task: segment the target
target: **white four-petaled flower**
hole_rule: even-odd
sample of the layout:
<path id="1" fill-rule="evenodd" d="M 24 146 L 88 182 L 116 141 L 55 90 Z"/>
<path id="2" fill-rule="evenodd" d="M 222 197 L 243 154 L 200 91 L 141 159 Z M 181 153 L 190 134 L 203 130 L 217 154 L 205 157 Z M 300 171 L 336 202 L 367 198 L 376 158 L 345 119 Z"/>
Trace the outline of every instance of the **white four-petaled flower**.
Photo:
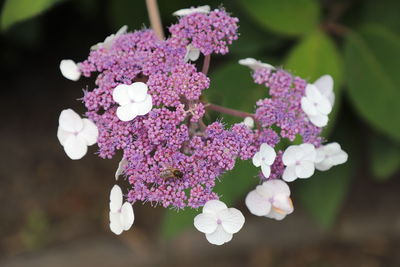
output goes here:
<path id="1" fill-rule="evenodd" d="M 148 88 L 146 84 L 141 82 L 136 82 L 130 85 L 121 84 L 116 87 L 113 92 L 113 97 L 114 101 L 120 105 L 117 109 L 116 113 L 119 119 L 123 121 L 129 121 L 133 119 L 139 115 L 144 115 L 150 112 L 152 108 L 152 99 L 151 95 L 147 94 Z"/>
<path id="2" fill-rule="evenodd" d="M 123 197 L 121 188 L 115 184 L 110 193 L 110 201 L 109 206 L 110 210 L 109 214 L 110 226 L 111 231 L 119 236 L 123 231 L 126 231 L 130 229 L 134 221 L 134 214 L 133 210 L 132 205 L 128 202 L 123 203 Z"/>
<path id="3" fill-rule="evenodd" d="M 119 162 L 118 167 L 115 174 L 115 179 L 118 180 L 119 176 L 123 173 L 128 163 L 128 162 L 125 158 L 121 158 L 123 159 Z"/>
<path id="4" fill-rule="evenodd" d="M 123 25 L 115 34 L 108 35 L 103 42 L 100 42 L 95 45 L 94 44 L 91 48 L 91 50 L 96 50 L 101 47 L 107 49 L 109 49 L 117 38 L 123 34 L 125 34 L 127 31 L 127 25 Z"/>
<path id="5" fill-rule="evenodd" d="M 306 88 L 306 93 L 301 99 L 301 107 L 307 115 L 310 120 L 315 126 L 322 127 L 326 126 L 328 122 L 328 114 L 332 111 L 332 107 L 333 101 L 332 94 L 328 94 L 328 91 L 326 91 L 327 95 L 321 93 L 318 87 L 314 84 L 308 84 Z M 316 84 L 323 84 L 321 83 L 327 84 L 329 78 L 325 78 Z M 329 95 L 332 100 L 327 99 Z"/>
<path id="6" fill-rule="evenodd" d="M 295 145 L 289 146 L 285 151 L 282 156 L 282 161 L 286 167 L 282 176 L 283 180 L 289 182 L 293 181 L 298 178 L 307 178 L 311 177 L 314 173 L 315 169 L 316 151 L 314 145 L 306 143 L 307 144 Z"/>
<path id="7" fill-rule="evenodd" d="M 246 59 L 242 59 L 237 62 L 241 65 L 246 66 L 250 68 L 255 71 L 261 68 L 266 68 L 273 69 L 274 71 L 275 67 L 269 64 L 265 63 L 262 62 L 253 58 L 244 58 Z"/>
<path id="8" fill-rule="evenodd" d="M 61 72 L 64 77 L 70 80 L 75 81 L 79 80 L 80 76 L 81 78 L 81 73 L 78 66 L 73 60 L 69 59 L 63 59 L 65 60 L 61 60 L 59 67 Z"/>
<path id="9" fill-rule="evenodd" d="M 59 119 L 59 124 L 57 134 L 58 139 L 62 146 L 63 146 L 67 156 L 74 160 L 82 158 L 87 152 L 87 147 L 92 145 L 97 142 L 98 134 L 98 128 L 93 122 L 86 118 L 82 119 L 78 114 L 71 109 L 66 109 L 61 112 Z"/>
<path id="10" fill-rule="evenodd" d="M 245 219 L 241 212 L 234 208 L 229 208 L 222 202 L 218 200 L 209 200 L 204 206 L 201 214 L 197 215 L 194 219 L 194 227 L 201 232 L 205 233 L 207 240 L 212 244 L 217 245 L 221 245 L 232 240 L 233 234 L 238 232 L 242 227 L 244 225 Z"/>
<path id="11" fill-rule="evenodd" d="M 199 58 L 200 54 L 200 50 L 201 49 L 197 48 L 191 44 L 189 44 L 186 48 L 186 53 L 184 59 L 185 62 L 191 61 L 195 61 Z"/>
<path id="12" fill-rule="evenodd" d="M 248 193 L 245 201 L 246 205 L 251 213 L 257 216 L 263 216 L 274 219 L 278 220 L 282 220 L 285 216 L 293 212 L 293 206 L 292 202 L 290 198 L 290 190 L 288 186 L 284 181 L 280 180 L 272 179 L 274 180 L 269 180 L 260 185 L 257 186 L 256 189 Z"/>
<path id="13" fill-rule="evenodd" d="M 275 160 L 276 156 L 276 153 L 274 149 L 266 143 L 263 143 L 260 148 L 260 150 L 256 153 L 255 154 L 252 159 L 253 164 L 257 167 L 261 167 L 262 172 L 265 178 L 269 178 L 271 170 L 270 166 L 272 165 Z"/>
<path id="14" fill-rule="evenodd" d="M 344 151 L 343 151 L 338 143 L 334 142 L 317 148 L 317 154 L 315 166 L 317 170 L 324 171 L 328 170 L 333 166 L 334 166 L 345 163 L 346 162 L 348 158 L 348 154 Z"/>
<path id="15" fill-rule="evenodd" d="M 206 14 L 210 12 L 210 7 L 207 5 L 202 6 L 194 7 L 183 9 L 178 10 L 173 13 L 174 16 L 178 16 L 180 17 L 188 15 L 195 13 L 202 13 Z"/>

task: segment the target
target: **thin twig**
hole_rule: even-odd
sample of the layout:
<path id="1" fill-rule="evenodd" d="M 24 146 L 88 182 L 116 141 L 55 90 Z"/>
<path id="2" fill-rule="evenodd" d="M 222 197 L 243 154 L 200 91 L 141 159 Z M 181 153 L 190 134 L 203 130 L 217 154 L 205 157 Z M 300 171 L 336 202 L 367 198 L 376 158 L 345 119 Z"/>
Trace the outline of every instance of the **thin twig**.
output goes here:
<path id="1" fill-rule="evenodd" d="M 221 106 L 209 103 L 207 103 L 206 105 L 205 103 L 205 108 L 216 111 L 221 113 L 228 114 L 234 116 L 243 118 L 250 117 L 254 118 L 254 114 L 249 113 L 233 109 L 228 108 Z"/>
<path id="2" fill-rule="evenodd" d="M 160 16 L 157 3 L 157 0 L 146 0 L 146 2 L 149 18 L 151 26 L 154 31 L 158 37 L 159 39 L 163 40 L 164 38 L 164 34 Z"/>
<path id="3" fill-rule="evenodd" d="M 207 75 L 209 69 L 210 63 L 211 55 L 206 55 L 204 58 L 203 64 L 202 71 L 203 74 Z"/>

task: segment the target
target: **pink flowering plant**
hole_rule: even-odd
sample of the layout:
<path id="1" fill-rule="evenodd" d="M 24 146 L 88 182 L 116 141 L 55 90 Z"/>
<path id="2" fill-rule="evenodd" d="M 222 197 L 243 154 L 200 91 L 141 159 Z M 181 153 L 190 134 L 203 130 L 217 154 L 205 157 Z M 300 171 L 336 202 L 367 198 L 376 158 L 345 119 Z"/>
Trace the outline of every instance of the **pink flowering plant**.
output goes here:
<path id="1" fill-rule="evenodd" d="M 104 158 L 122 157 L 114 178 L 128 180 L 130 187 L 122 189 L 116 184 L 110 193 L 110 230 L 118 235 L 130 228 L 134 222 L 133 204 L 141 202 L 176 210 L 191 209 L 202 209 L 201 213 L 193 218 L 195 228 L 204 234 L 210 243 L 220 245 L 230 241 L 233 235 L 241 229 L 245 221 L 242 212 L 223 203 L 218 192 L 213 189 L 217 183 L 224 183 L 224 174 L 233 169 L 238 160 L 249 161 L 259 170 L 259 185 L 246 194 L 245 203 L 250 212 L 255 215 L 280 220 L 294 211 L 288 183 L 298 179 L 306 179 L 312 177 L 316 170 L 325 171 L 336 165 L 346 162 L 347 156 L 338 143 L 327 143 L 321 135 L 323 128 L 328 125 L 330 113 L 334 104 L 333 79 L 328 73 L 312 83 L 281 68 L 250 58 L 239 60 L 244 72 L 249 67 L 255 84 L 264 86 L 265 97 L 254 103 L 255 109 L 253 114 L 210 103 L 204 96 L 212 81 L 208 75 L 211 55 L 229 53 L 229 47 L 238 37 L 239 20 L 222 8 L 212 10 L 207 6 L 176 11 L 177 22 L 168 28 L 170 34 L 166 39 L 157 27 L 128 32 L 125 26 L 117 32 L 91 48 L 88 58 L 77 64 L 71 60 L 61 60 L 60 69 L 64 77 L 76 81 L 82 77 L 96 77 L 95 85 L 86 90 L 82 98 L 86 111 L 83 118 L 69 108 L 60 112 L 58 138 L 68 157 L 80 160 L 87 152 L 88 147 L 97 143 L 99 157 Z M 209 121 L 205 116 L 211 111 L 240 117 L 244 121 L 228 126 L 224 124 L 224 120 Z M 249 175 L 240 179 L 254 179 Z"/>

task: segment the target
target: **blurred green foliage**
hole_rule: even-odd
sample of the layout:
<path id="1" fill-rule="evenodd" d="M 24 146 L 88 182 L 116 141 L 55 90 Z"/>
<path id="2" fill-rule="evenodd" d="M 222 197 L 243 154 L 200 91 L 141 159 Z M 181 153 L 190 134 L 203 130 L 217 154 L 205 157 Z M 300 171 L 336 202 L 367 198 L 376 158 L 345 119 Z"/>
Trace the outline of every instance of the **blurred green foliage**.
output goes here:
<path id="1" fill-rule="evenodd" d="M 212 102 L 249 112 L 253 111 L 256 100 L 267 95 L 266 91 L 252 83 L 249 70 L 236 63 L 239 58 L 252 57 L 283 67 L 312 82 L 323 74 L 331 74 L 335 81 L 336 101 L 334 111 L 330 116 L 330 127 L 323 133 L 332 141 L 338 141 L 349 154 L 349 161 L 326 172 L 318 172 L 310 179 L 294 183 L 294 202 L 302 205 L 321 226 L 328 227 L 333 224 L 348 191 L 353 177 L 359 168 L 360 157 L 368 157 L 370 176 L 379 181 L 387 180 L 399 171 L 400 161 L 400 78 L 397 72 L 400 68 L 400 19 L 400 1 L 384 0 L 377 2 L 373 0 L 327 0 L 323 1 L 309 0 L 216 0 L 196 1 L 160 0 L 159 4 L 164 26 L 177 20 L 170 14 L 176 9 L 208 4 L 213 8 L 223 5 L 227 10 L 240 19 L 240 38 L 232 45 L 231 53 L 223 57 L 219 56 L 213 57 L 210 70 L 211 88 L 206 91 L 205 97 Z M 144 0 L 34 0 L 5 0 L 1 14 L 1 27 L 3 31 L 7 29 L 7 38 L 14 38 L 29 45 L 35 42 L 43 24 L 33 19 L 29 20 L 29 27 L 20 21 L 35 17 L 51 7 L 60 8 L 64 5 L 73 6 L 89 20 L 104 27 L 104 37 L 126 23 L 132 31 L 149 25 Z M 227 204 L 232 205 L 237 200 L 243 201 L 246 192 L 258 182 L 256 175 L 257 170 L 248 162 L 238 162 L 236 168 L 222 176 L 223 183 L 218 183 L 215 190 Z M 171 237 L 192 223 L 196 210 L 166 211 L 161 231 L 164 237 Z M 229 125 L 241 119 L 225 116 L 222 121 Z M 42 227 L 28 226 L 27 233 L 40 232 Z M 209 119 L 222 119 L 217 113 L 211 113 Z M 77 29 L 72 27 L 69 34 L 76 34 Z M 26 242 L 31 243 L 31 235 L 27 234 Z"/>

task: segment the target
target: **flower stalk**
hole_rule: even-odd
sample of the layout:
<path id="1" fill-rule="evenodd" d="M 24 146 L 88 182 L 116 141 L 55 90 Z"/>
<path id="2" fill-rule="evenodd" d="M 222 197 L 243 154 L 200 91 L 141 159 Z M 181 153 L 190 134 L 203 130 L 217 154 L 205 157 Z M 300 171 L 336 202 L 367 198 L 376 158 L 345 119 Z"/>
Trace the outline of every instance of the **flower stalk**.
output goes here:
<path id="1" fill-rule="evenodd" d="M 254 114 L 249 113 L 233 109 L 221 106 L 215 104 L 207 103 L 206 105 L 205 103 L 205 108 L 216 111 L 220 113 L 222 113 L 234 116 L 243 118 L 250 117 L 254 118 Z"/>
<path id="2" fill-rule="evenodd" d="M 157 0 L 146 0 L 146 4 L 148 12 L 150 23 L 152 28 L 160 40 L 162 40 L 165 38 L 164 35 L 163 29 L 159 12 L 157 2 Z"/>

